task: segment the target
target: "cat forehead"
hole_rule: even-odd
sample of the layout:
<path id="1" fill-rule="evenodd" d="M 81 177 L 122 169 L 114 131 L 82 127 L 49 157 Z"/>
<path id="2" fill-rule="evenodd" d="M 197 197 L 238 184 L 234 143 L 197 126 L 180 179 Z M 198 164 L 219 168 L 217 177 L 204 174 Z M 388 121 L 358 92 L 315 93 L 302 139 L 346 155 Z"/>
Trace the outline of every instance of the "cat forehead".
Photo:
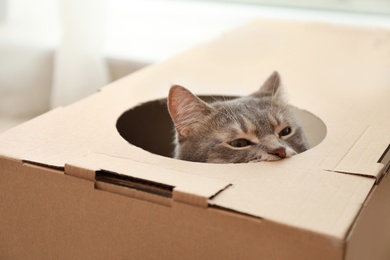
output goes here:
<path id="1" fill-rule="evenodd" d="M 216 111 L 215 115 L 211 120 L 218 125 L 225 127 L 229 127 L 237 132 L 246 132 L 244 133 L 253 132 L 251 133 L 260 132 L 271 131 L 278 126 L 288 124 L 293 124 L 290 113 L 285 105 L 276 102 L 272 104 L 263 102 L 265 101 L 257 98 L 241 98 L 239 99 L 220 102 L 214 104 Z"/>
<path id="2" fill-rule="evenodd" d="M 234 99 L 228 100 L 218 101 L 211 104 L 218 108 L 224 107 L 228 107 L 238 109 L 259 108 L 264 109 L 272 105 L 273 103 L 271 98 L 269 97 L 264 97 L 260 98 L 248 96 L 244 97 L 242 97 Z M 278 105 L 278 102 L 274 102 L 275 105 Z"/>
<path id="3" fill-rule="evenodd" d="M 237 115 L 252 117 L 253 116 L 260 117 L 266 117 L 270 115 L 274 117 L 278 120 L 282 120 L 283 114 L 287 112 L 286 106 L 278 102 L 274 102 L 269 98 L 252 98 L 244 97 L 240 98 L 226 101 L 220 101 L 212 104 L 217 111 L 217 113 L 221 113 L 221 115 L 227 115 L 231 116 L 232 114 Z"/>

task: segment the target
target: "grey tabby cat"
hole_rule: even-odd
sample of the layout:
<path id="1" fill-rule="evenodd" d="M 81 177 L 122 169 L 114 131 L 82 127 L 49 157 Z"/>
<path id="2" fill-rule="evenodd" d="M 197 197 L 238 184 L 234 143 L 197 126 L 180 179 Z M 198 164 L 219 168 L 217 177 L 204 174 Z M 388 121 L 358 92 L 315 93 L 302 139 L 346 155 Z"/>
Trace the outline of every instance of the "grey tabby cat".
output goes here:
<path id="1" fill-rule="evenodd" d="M 203 101 L 183 87 L 176 85 L 171 87 L 168 98 L 168 109 L 176 129 L 174 158 L 197 162 L 220 163 L 241 163 L 279 160 L 303 152 L 309 148 L 302 128 L 293 116 L 287 104 L 281 96 L 281 87 L 279 74 L 275 71 L 265 82 L 259 90 L 251 95 L 231 100 L 217 101 L 210 104 Z"/>

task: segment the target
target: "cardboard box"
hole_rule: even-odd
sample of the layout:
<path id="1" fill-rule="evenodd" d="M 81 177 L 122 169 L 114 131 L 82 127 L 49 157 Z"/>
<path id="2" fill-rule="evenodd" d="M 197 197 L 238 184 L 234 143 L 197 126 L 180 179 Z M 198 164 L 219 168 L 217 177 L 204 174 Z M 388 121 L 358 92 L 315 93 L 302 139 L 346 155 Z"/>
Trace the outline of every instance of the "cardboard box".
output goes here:
<path id="1" fill-rule="evenodd" d="M 104 87 L 100 92 L 72 105 L 52 111 L 0 135 L 0 259 L 349 259 L 390 259 L 390 188 L 389 167 L 390 119 L 390 42 L 389 31 L 381 30 L 350 28 L 321 24 L 256 21 L 221 37 L 213 42 L 196 48 L 165 62 L 147 68 Z M 194 163 L 167 158 L 171 151 L 172 128 L 164 101 L 171 84 L 182 84 L 198 94 L 238 96 L 253 93 L 274 69 L 280 72 L 290 101 L 308 132 L 313 148 L 303 153 L 281 161 L 226 165 Z"/>

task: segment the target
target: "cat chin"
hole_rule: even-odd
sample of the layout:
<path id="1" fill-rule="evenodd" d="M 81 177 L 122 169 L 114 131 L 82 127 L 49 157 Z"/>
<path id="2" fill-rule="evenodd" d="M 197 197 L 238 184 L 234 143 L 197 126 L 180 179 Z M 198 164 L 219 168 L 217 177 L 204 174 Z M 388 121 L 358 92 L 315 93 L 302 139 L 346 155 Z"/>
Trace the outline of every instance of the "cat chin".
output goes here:
<path id="1" fill-rule="evenodd" d="M 269 162 L 272 161 L 276 161 L 284 159 L 279 157 L 278 156 L 266 153 L 263 154 L 257 158 L 253 160 L 247 162 L 249 163 L 253 163 L 265 161 Z M 286 147 L 286 157 L 284 158 L 287 158 L 295 155 L 298 154 L 296 151 L 289 147 Z"/>
<path id="2" fill-rule="evenodd" d="M 255 159 L 248 162 L 249 163 L 265 162 L 277 161 L 282 160 L 280 157 L 274 156 L 271 155 L 271 156 L 264 158 Z"/>
<path id="3" fill-rule="evenodd" d="M 263 157 L 261 158 L 252 160 L 247 163 L 250 163 L 265 162 L 269 162 L 282 160 L 282 158 L 275 156 L 272 155 L 268 156 L 263 158 Z"/>
<path id="4" fill-rule="evenodd" d="M 276 161 L 281 160 L 281 158 L 276 156 L 271 155 L 269 156 L 264 156 L 260 158 L 249 161 L 248 163 L 266 162 Z"/>

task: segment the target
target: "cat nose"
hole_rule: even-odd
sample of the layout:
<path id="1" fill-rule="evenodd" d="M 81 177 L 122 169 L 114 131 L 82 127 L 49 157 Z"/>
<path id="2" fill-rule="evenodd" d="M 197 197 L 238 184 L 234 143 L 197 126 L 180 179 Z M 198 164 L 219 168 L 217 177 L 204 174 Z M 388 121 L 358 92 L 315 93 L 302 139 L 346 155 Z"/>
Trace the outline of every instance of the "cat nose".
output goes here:
<path id="1" fill-rule="evenodd" d="M 286 149 L 284 147 L 280 147 L 270 152 L 269 153 L 269 154 L 277 156 L 282 159 L 286 157 Z"/>

